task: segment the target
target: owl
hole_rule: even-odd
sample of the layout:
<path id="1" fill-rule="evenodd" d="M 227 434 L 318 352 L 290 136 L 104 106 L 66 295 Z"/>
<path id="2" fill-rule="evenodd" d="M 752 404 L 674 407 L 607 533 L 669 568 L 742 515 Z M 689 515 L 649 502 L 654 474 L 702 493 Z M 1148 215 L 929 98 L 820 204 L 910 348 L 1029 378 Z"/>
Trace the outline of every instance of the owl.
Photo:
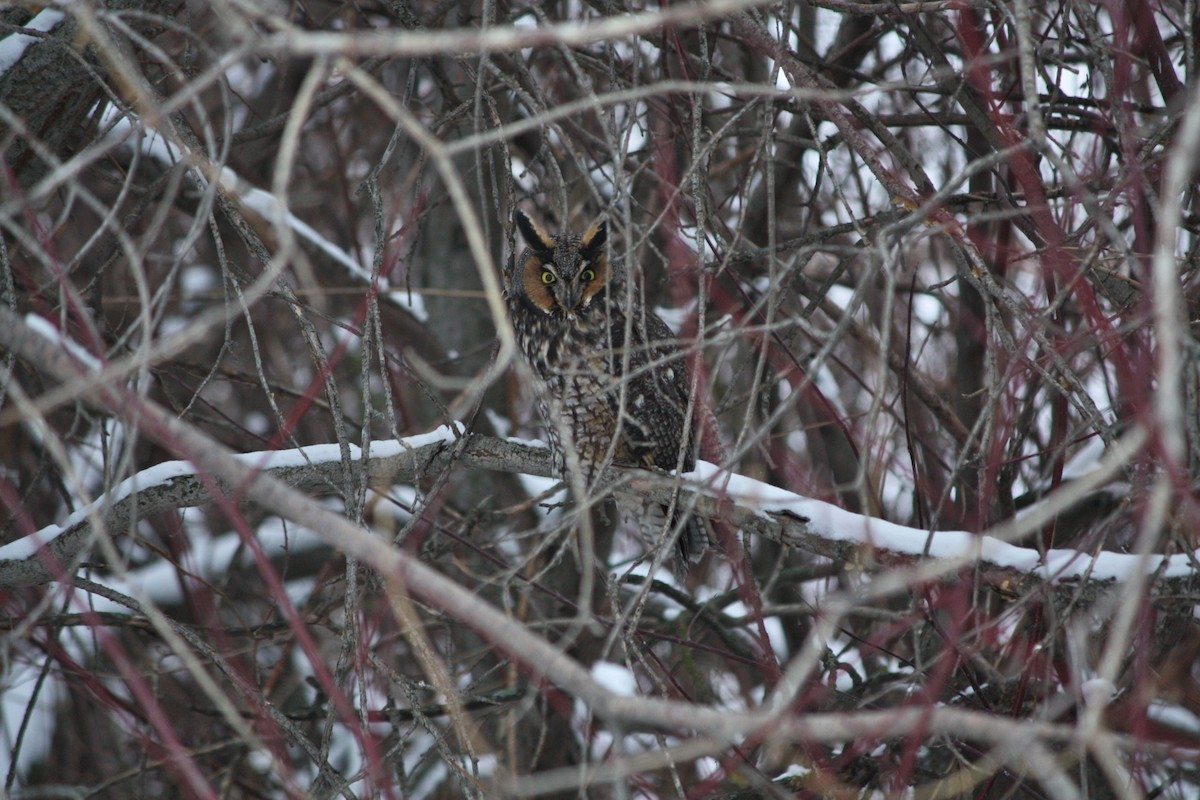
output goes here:
<path id="1" fill-rule="evenodd" d="M 535 397 L 549 437 L 558 474 L 565 478 L 572 467 L 580 469 L 590 490 L 605 467 L 613 464 L 686 472 L 694 469 L 697 445 L 689 409 L 690 384 L 685 356 L 673 334 L 660 318 L 646 310 L 620 264 L 607 256 L 607 227 L 602 218 L 580 235 L 550 235 L 520 210 L 514 218 L 527 248 L 515 259 L 509 261 L 505 271 L 505 301 L 518 344 L 535 378 Z M 700 554 L 709 541 L 701 520 L 688 519 L 678 540 L 683 563 Z M 656 535 L 667 527 L 664 512 L 641 521 L 644 532 L 652 524 Z"/>

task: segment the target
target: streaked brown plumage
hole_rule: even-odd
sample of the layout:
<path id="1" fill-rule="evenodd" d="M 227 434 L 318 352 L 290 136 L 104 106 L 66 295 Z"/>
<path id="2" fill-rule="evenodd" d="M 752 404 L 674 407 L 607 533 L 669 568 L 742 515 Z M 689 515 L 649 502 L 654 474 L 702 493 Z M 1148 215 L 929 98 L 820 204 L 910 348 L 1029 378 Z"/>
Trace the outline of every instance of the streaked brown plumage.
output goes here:
<path id="1" fill-rule="evenodd" d="M 515 220 L 527 248 L 505 268 L 505 298 L 518 343 L 535 377 L 535 392 L 560 475 L 567 476 L 572 451 L 590 489 L 608 463 L 686 471 L 694 469 L 696 444 L 689 412 L 687 366 L 677 340 L 661 318 L 645 310 L 636 291 L 631 294 L 622 265 L 608 259 L 606 222 L 598 220 L 581 235 L 550 235 L 519 210 Z M 708 541 L 700 521 L 690 519 L 678 542 L 683 556 L 695 555 Z"/>

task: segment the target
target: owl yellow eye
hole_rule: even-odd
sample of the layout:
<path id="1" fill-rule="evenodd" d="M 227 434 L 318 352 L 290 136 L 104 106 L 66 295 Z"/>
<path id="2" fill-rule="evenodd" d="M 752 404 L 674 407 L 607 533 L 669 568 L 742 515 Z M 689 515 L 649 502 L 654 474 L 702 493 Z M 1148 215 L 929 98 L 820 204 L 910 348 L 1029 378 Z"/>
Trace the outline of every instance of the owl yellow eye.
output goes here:
<path id="1" fill-rule="evenodd" d="M 580 273 L 579 278 L 582 282 L 591 282 L 596 278 L 596 274 L 594 270 L 590 269 L 586 269 Z"/>
<path id="2" fill-rule="evenodd" d="M 551 284 L 555 282 L 557 278 L 552 272 L 548 271 L 543 271 L 541 275 L 541 279 L 544 284 Z"/>

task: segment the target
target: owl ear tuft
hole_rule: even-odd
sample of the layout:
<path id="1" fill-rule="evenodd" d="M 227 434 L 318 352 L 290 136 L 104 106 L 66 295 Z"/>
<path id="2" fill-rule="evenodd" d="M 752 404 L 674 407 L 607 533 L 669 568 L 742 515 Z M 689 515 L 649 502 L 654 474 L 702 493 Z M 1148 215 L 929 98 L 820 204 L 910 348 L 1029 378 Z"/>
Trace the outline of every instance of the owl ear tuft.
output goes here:
<path id="1" fill-rule="evenodd" d="M 584 233 L 581 238 L 581 249 L 588 251 L 595 251 L 603 248 L 607 240 L 607 219 L 603 216 L 594 222 Z"/>
<path id="2" fill-rule="evenodd" d="M 515 222 L 525 242 L 532 250 L 547 251 L 553 251 L 555 246 L 554 240 L 535 222 L 523 210 L 517 209 L 514 214 Z"/>
<path id="3" fill-rule="evenodd" d="M 509 253 L 507 258 L 500 269 L 502 285 L 502 290 L 506 292 L 510 290 L 512 283 L 512 276 L 515 270 L 515 253 Z"/>

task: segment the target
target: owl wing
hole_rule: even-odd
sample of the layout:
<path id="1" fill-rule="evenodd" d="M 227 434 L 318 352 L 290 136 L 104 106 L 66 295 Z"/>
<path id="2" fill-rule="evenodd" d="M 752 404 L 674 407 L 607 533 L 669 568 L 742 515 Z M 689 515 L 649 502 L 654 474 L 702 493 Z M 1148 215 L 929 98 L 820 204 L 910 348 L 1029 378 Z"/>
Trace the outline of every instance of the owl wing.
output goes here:
<path id="1" fill-rule="evenodd" d="M 667 470 L 675 470 L 683 451 L 683 471 L 690 471 L 695 465 L 695 444 L 691 433 L 693 428 L 688 417 L 688 396 L 690 388 L 686 358 L 677 338 L 659 317 L 647 312 L 642 319 L 636 319 L 633 328 L 634 345 L 630 357 L 630 380 L 626 398 L 624 439 L 631 462 Z"/>
<path id="2" fill-rule="evenodd" d="M 642 327 L 635 325 L 635 335 L 641 345 L 630 359 L 631 372 L 625 439 L 638 439 L 628 445 L 635 463 L 667 470 L 681 466 L 684 472 L 694 470 L 697 446 L 693 414 L 689 414 L 690 379 L 686 352 L 675 335 L 659 317 L 646 312 Z M 676 546 L 681 558 L 678 565 L 687 565 L 711 546 L 711 538 L 700 516 L 686 515 Z M 641 505 L 638 518 L 643 533 L 652 539 L 681 524 L 679 509 L 668 519 L 668 506 L 659 503 Z"/>

